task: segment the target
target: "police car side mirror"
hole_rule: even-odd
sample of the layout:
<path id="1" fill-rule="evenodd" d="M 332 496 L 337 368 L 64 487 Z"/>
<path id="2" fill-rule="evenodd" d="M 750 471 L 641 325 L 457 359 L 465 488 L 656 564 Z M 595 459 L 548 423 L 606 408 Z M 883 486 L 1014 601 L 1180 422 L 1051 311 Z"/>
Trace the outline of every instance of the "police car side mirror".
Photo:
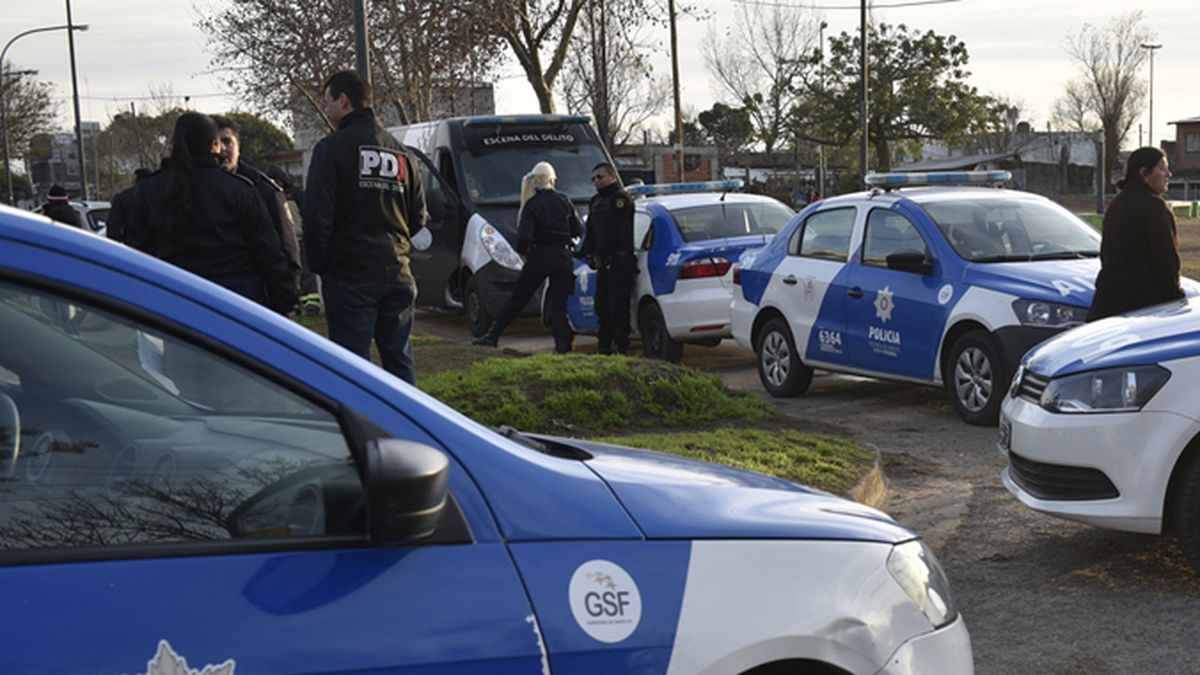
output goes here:
<path id="1" fill-rule="evenodd" d="M 890 269 L 923 275 L 929 275 L 933 273 L 933 266 L 932 261 L 927 260 L 925 254 L 917 251 L 900 251 L 886 256 L 886 261 L 888 269 Z"/>
<path id="2" fill-rule="evenodd" d="M 398 439 L 386 438 L 368 441 L 364 448 L 364 475 L 367 498 L 368 539 L 371 545 L 401 544 L 432 535 L 437 530 L 447 503 L 448 493 L 449 461 L 444 453 L 427 445 Z"/>

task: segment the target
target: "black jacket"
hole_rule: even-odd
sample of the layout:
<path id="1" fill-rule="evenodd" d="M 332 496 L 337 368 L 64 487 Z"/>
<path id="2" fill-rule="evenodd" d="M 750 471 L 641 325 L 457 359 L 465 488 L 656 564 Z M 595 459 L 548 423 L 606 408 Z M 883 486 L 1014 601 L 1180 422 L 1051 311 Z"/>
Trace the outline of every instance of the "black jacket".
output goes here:
<path id="1" fill-rule="evenodd" d="M 1130 184 L 1116 196 L 1104 215 L 1100 258 L 1101 268 L 1096 281 L 1096 291 L 1087 317 L 1090 321 L 1185 297 L 1179 281 L 1181 264 L 1176 226 L 1172 212 L 1163 199 L 1143 184 Z"/>
<path id="2" fill-rule="evenodd" d="M 129 187 L 113 196 L 110 203 L 110 209 L 106 223 L 106 235 L 109 239 L 122 242 L 126 241 L 130 220 L 133 216 L 136 203 L 136 187 Z"/>
<path id="3" fill-rule="evenodd" d="M 341 122 L 338 129 L 319 142 L 314 149 L 306 181 L 302 215 L 305 243 L 309 266 L 312 271 L 354 281 L 414 283 L 409 267 L 410 237 L 423 227 L 427 219 L 425 199 L 415 158 L 389 133 L 378 125 L 372 108 L 361 108 L 350 113 Z"/>
<path id="4" fill-rule="evenodd" d="M 262 199 L 281 244 L 283 252 L 292 267 L 295 284 L 299 283 L 301 264 L 299 246 L 295 223 L 285 205 L 287 197 L 282 188 L 263 172 L 244 162 L 239 161 L 236 174 L 250 180 Z"/>
<path id="5" fill-rule="evenodd" d="M 42 213 L 53 220 L 79 228 L 83 228 L 83 223 L 80 214 L 70 204 L 63 202 L 47 202 L 42 208 Z"/>
<path id="6" fill-rule="evenodd" d="M 591 199 L 589 207 L 587 232 L 579 256 L 586 257 L 595 256 L 599 258 L 601 265 L 611 264 L 618 255 L 632 254 L 634 247 L 633 223 L 635 210 L 631 198 L 618 183 L 613 183 L 598 191 Z"/>
<path id="7" fill-rule="evenodd" d="M 563 194 L 552 189 L 537 190 L 526 202 L 520 212 L 517 235 L 516 252 L 526 255 L 532 247 L 569 247 L 574 237 L 581 236 L 583 228 L 577 212 L 569 198 Z"/>
<path id="8" fill-rule="evenodd" d="M 160 172 L 136 184 L 136 205 L 125 234 L 127 244 L 209 279 L 239 275 L 256 275 L 263 284 L 269 307 L 281 313 L 292 311 L 296 301 L 296 289 L 289 264 L 282 251 L 279 241 L 261 198 L 249 181 L 220 168 L 216 156 L 207 155 L 195 160 L 190 180 L 191 200 L 187 222 L 175 229 L 170 228 L 166 198 L 168 182 L 172 174 L 171 168 Z"/>

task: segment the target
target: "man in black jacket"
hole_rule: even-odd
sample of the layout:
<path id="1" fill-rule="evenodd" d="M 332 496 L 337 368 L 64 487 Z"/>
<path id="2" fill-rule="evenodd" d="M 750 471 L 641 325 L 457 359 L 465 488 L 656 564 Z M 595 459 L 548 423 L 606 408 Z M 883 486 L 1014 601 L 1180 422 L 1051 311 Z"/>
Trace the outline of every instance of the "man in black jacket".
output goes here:
<path id="1" fill-rule="evenodd" d="M 591 178 L 598 192 L 590 201 L 587 231 L 579 256 L 587 260 L 590 267 L 597 270 L 595 309 L 598 322 L 598 352 L 609 355 L 613 342 L 619 355 L 627 352 L 630 336 L 630 307 L 633 282 L 637 272 L 633 237 L 634 206 L 630 197 L 621 186 L 614 167 L 606 162 L 593 167 Z"/>
<path id="2" fill-rule="evenodd" d="M 415 286 L 408 259 L 411 236 L 423 228 L 427 217 L 425 199 L 415 159 L 396 139 L 379 126 L 372 108 L 369 86 L 356 72 L 342 71 L 331 76 L 323 88 L 324 112 L 337 129 L 317 144 L 312 155 L 302 210 L 305 244 L 310 269 L 321 276 L 330 339 L 369 360 L 369 345 L 374 337 L 384 368 L 411 383 L 416 380 L 409 337 L 412 329 Z"/>
<path id="3" fill-rule="evenodd" d="M 49 190 L 46 203 L 41 209 L 41 213 L 55 221 L 79 228 L 83 227 L 82 219 L 79 213 L 69 203 L 67 191 L 60 185 L 55 184 Z"/>
<path id="4" fill-rule="evenodd" d="M 236 125 L 231 118 L 221 115 L 211 115 L 218 127 L 218 138 L 221 147 L 220 160 L 223 169 L 248 179 L 256 189 L 263 201 L 280 241 L 283 252 L 292 269 L 295 285 L 299 285 L 301 270 L 300 253 L 295 224 L 285 206 L 285 196 L 281 188 L 263 172 L 241 160 L 240 153 L 240 139 Z"/>

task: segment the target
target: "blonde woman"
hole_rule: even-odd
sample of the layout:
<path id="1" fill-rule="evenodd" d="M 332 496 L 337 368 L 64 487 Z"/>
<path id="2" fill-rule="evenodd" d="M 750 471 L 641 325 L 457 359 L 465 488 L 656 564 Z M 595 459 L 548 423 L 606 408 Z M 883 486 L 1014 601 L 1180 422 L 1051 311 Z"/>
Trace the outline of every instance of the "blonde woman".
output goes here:
<path id="1" fill-rule="evenodd" d="M 573 240 L 582 235 L 582 224 L 570 198 L 555 190 L 556 174 L 553 166 L 546 162 L 539 162 L 522 178 L 521 205 L 519 209 L 516 251 L 525 257 L 525 264 L 517 280 L 512 294 L 486 333 L 472 342 L 477 345 L 496 347 L 504 330 L 519 314 L 544 280 L 549 279 L 547 303 L 557 353 L 566 353 L 571 350 L 572 332 L 567 318 L 566 301 L 574 287 L 573 264 Z"/>

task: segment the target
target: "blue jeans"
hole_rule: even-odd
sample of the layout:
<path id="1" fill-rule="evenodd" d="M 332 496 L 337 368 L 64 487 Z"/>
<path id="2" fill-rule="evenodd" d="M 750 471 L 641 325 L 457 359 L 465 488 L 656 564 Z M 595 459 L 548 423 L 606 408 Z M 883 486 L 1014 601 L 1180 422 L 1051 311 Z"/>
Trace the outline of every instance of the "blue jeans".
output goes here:
<path id="1" fill-rule="evenodd" d="M 357 282 L 325 275 L 322 286 L 329 336 L 331 340 L 370 361 L 370 345 L 373 338 L 379 351 L 383 367 L 407 382 L 415 384 L 414 363 L 410 338 L 414 315 L 415 288 L 410 284 L 398 282 Z"/>

